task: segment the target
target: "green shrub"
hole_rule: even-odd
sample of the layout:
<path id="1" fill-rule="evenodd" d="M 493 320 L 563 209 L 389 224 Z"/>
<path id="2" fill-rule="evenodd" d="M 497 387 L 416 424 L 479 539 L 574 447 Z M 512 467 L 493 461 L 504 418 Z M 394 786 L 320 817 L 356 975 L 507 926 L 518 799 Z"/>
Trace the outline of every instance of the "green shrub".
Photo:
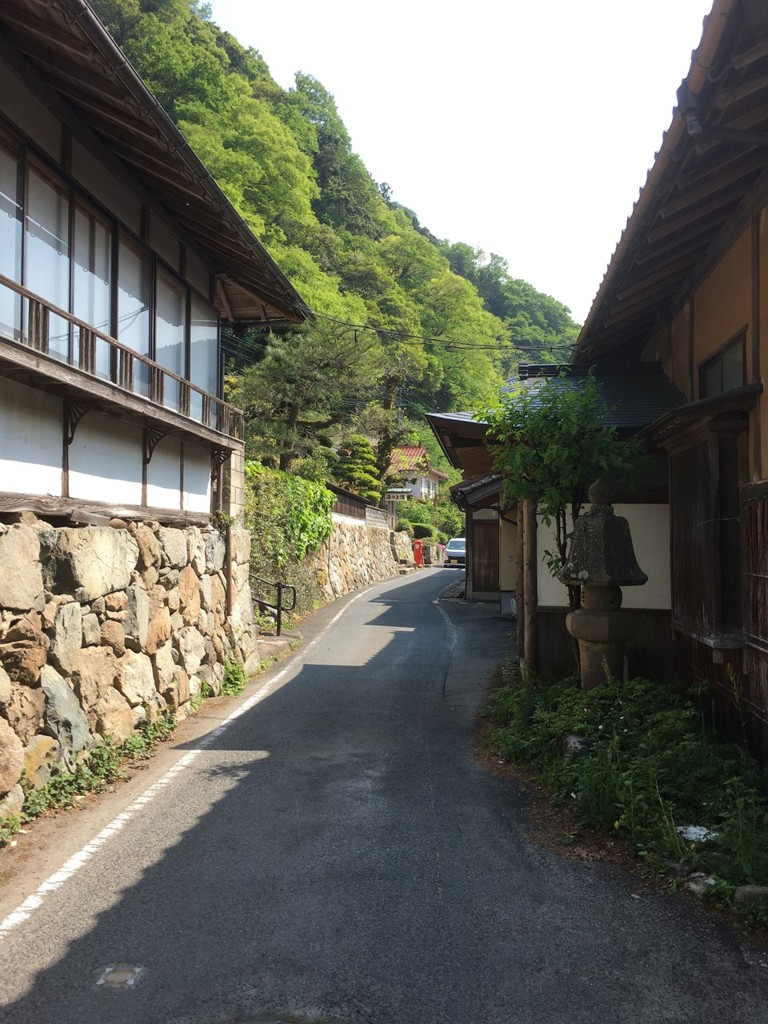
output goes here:
<path id="1" fill-rule="evenodd" d="M 240 694 L 244 688 L 247 682 L 246 674 L 243 666 L 235 661 L 228 661 L 225 665 L 225 677 L 221 687 L 221 691 L 222 695 L 231 696 L 236 696 Z"/>
<path id="2" fill-rule="evenodd" d="M 626 683 L 612 682 L 582 692 L 573 678 L 549 686 L 512 684 L 497 691 L 485 713 L 492 723 L 492 746 L 505 761 L 533 766 L 549 786 L 556 800 L 574 805 L 583 825 L 624 835 L 636 852 L 655 868 L 670 859 L 714 874 L 726 888 L 741 884 L 768 884 L 768 802 L 757 766 L 736 746 L 719 741 L 693 697 L 641 678 Z M 717 834 L 717 842 L 702 844 L 684 841 L 677 826 L 699 825 Z M 571 753 L 565 739 L 574 734 L 585 740 L 586 753 Z"/>
<path id="3" fill-rule="evenodd" d="M 413 523 L 413 535 L 415 539 L 430 540 L 434 540 L 435 536 L 434 531 L 432 526 L 418 523 Z"/>
<path id="4" fill-rule="evenodd" d="M 256 463 L 247 462 L 246 469 L 245 523 L 251 534 L 251 555 L 250 566 L 252 574 L 273 582 L 282 581 L 295 586 L 297 593 L 297 611 L 301 614 L 311 610 L 322 602 L 321 588 L 306 560 L 308 553 L 316 551 L 332 532 L 331 510 L 335 496 L 324 486 L 294 475 L 264 468 Z M 275 591 L 265 586 L 263 591 L 255 594 L 269 604 L 275 601 Z"/>
<path id="5" fill-rule="evenodd" d="M 410 522 L 405 520 L 399 519 L 396 523 L 395 530 L 405 532 L 411 537 L 415 536 L 414 535 L 413 524 Z"/>

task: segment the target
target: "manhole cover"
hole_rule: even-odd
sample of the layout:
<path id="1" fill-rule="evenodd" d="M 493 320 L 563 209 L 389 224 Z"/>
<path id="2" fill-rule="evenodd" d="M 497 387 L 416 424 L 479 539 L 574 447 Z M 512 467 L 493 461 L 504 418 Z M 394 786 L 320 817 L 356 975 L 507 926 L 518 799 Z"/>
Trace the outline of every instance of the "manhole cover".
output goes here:
<path id="1" fill-rule="evenodd" d="M 98 979 L 97 984 L 117 989 L 134 987 L 144 972 L 144 968 L 139 966 L 124 964 L 114 964 L 106 967 Z"/>

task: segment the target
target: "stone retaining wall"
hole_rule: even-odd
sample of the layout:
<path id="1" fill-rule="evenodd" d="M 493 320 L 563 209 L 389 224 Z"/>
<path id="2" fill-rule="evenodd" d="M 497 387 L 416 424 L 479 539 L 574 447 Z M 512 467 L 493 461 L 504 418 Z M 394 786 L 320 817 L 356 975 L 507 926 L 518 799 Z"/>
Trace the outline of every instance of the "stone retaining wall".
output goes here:
<path id="1" fill-rule="evenodd" d="M 332 535 L 319 551 L 310 556 L 310 566 L 323 591 L 324 599 L 328 601 L 373 583 L 393 577 L 414 567 L 411 537 L 406 532 L 381 529 L 350 518 L 334 516 Z M 429 564 L 441 564 L 441 554 L 438 546 L 424 546 L 429 548 Z"/>
<path id="2" fill-rule="evenodd" d="M 249 536 L 245 530 L 230 530 L 231 571 L 230 609 L 227 613 L 227 541 L 215 528 L 166 528 L 157 523 L 116 523 L 103 527 L 56 528 L 26 513 L 16 525 L 0 526 L 0 818 L 20 811 L 24 797 L 19 782 L 23 769 L 35 785 L 45 784 L 53 768 L 69 768 L 105 734 L 123 741 L 139 724 L 166 709 L 183 714 L 205 683 L 212 693 L 218 693 L 228 660 L 243 664 L 248 672 L 259 665 L 248 576 Z"/>

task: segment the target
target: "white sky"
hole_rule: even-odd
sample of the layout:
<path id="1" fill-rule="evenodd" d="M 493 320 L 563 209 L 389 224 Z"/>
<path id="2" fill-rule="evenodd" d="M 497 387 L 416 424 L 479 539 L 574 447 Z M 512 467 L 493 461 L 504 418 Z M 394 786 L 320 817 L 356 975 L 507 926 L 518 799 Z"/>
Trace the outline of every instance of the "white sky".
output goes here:
<path id="1" fill-rule="evenodd" d="M 712 0 L 478 0 L 474 4 L 452 0 L 280 0 L 276 3 L 212 0 L 212 18 L 245 45 L 259 49 L 279 85 L 289 88 L 298 70 L 316 77 L 334 97 L 355 149 L 376 181 L 390 183 L 395 200 L 411 208 L 432 234 L 504 256 L 511 273 L 569 306 L 577 322 L 584 319 L 672 115 L 677 87 L 686 75 Z"/>

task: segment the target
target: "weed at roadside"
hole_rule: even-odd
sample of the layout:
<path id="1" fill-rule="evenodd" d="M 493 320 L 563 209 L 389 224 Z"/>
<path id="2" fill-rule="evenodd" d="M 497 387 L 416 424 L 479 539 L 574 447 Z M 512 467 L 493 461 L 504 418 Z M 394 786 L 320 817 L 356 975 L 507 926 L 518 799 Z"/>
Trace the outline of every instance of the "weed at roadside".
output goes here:
<path id="1" fill-rule="evenodd" d="M 555 801 L 574 806 L 580 825 L 623 837 L 651 871 L 663 871 L 671 861 L 684 873 L 701 870 L 715 879 L 714 898 L 729 901 L 736 887 L 745 884 L 768 885 L 768 801 L 759 771 L 739 747 L 719 740 L 700 711 L 701 692 L 684 695 L 674 689 L 639 678 L 625 684 L 613 681 L 589 691 L 581 691 L 573 678 L 547 686 L 507 679 L 507 684 L 494 694 L 484 714 L 491 724 L 491 745 L 498 756 L 508 763 L 531 766 L 548 787 Z M 702 826 L 705 841 L 686 839 L 685 825 Z M 751 920 L 768 924 L 768 911 L 763 908 L 747 911 Z"/>

